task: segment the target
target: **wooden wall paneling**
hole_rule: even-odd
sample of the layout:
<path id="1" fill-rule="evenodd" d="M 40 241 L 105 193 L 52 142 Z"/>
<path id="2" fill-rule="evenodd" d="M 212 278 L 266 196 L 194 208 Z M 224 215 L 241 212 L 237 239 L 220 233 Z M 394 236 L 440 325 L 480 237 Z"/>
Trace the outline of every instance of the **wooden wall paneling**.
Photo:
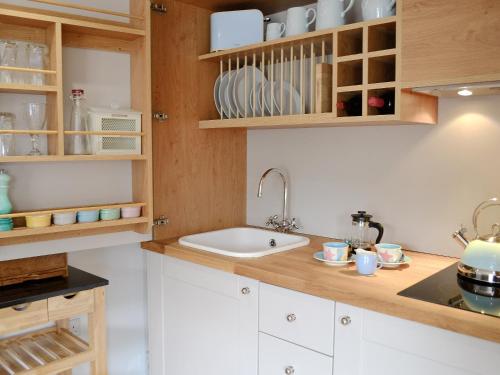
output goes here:
<path id="1" fill-rule="evenodd" d="M 479 0 L 475 1 L 463 0 L 450 1 L 446 0 L 402 0 L 402 17 L 403 27 L 402 31 L 403 83 L 404 87 L 410 87 L 472 82 L 500 80 L 500 71 L 499 67 L 500 55 L 500 0 Z"/>
<path id="2" fill-rule="evenodd" d="M 62 42 L 64 47 L 96 49 L 107 51 L 122 53 L 131 53 L 135 47 L 135 41 L 122 40 L 103 36 L 77 33 L 63 30 L 63 40 Z"/>
<path id="3" fill-rule="evenodd" d="M 216 130 L 200 130 L 197 122 L 202 118 L 218 118 L 213 101 L 213 85 L 220 69 L 219 63 L 198 62 L 198 56 L 209 50 L 210 21 L 210 11 L 176 1 L 171 0 L 164 2 L 168 9 L 166 14 L 153 13 L 152 17 L 153 99 L 154 108 L 168 113 L 169 118 L 167 122 L 160 123 L 155 121 L 153 153 L 155 217 L 164 214 L 170 219 L 169 225 L 155 229 L 155 238 L 160 239 L 209 230 L 246 224 L 246 129 Z"/>
<path id="4" fill-rule="evenodd" d="M 132 108 L 142 112 L 142 130 L 144 134 L 142 138 L 142 153 L 146 156 L 146 160 L 142 161 L 132 161 L 133 200 L 137 202 L 146 202 L 142 215 L 148 219 L 148 223 L 136 225 L 136 230 L 141 233 L 147 233 L 151 232 L 153 221 L 153 183 L 152 160 L 152 101 L 151 97 L 152 93 L 151 80 L 151 19 L 149 2 L 145 1 L 140 1 L 143 11 L 146 35 L 136 41 L 136 47 L 131 54 L 131 72 Z M 134 7 L 137 11 L 139 4 L 133 1 Z"/>

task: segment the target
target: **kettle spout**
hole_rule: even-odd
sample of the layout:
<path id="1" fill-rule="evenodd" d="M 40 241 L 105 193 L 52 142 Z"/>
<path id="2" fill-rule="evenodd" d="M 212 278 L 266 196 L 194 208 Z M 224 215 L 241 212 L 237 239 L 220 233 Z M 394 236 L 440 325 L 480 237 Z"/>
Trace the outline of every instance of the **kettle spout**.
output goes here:
<path id="1" fill-rule="evenodd" d="M 452 237 L 456 239 L 464 248 L 468 246 L 469 242 L 466 238 L 464 234 L 465 232 L 465 228 L 460 228 L 460 229 L 453 233 Z"/>

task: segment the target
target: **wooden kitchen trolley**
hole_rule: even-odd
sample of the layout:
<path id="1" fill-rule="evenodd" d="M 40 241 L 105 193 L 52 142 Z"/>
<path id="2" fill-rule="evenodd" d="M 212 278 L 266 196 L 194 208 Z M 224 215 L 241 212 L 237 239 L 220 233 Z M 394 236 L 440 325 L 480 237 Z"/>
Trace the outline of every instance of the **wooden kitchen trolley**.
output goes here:
<path id="1" fill-rule="evenodd" d="M 0 287 L 0 335 L 7 338 L 0 339 L 0 374 L 8 374 L 39 375 L 64 373 L 71 374 L 71 369 L 83 363 L 90 362 L 92 375 L 107 375 L 107 367 L 105 301 L 105 287 L 109 281 L 75 268 L 69 266 L 67 278 L 63 277 L 52 278 L 8 286 Z M 88 343 L 68 330 L 68 319 L 83 314 L 88 315 Z M 55 324 L 50 328 L 36 329 L 37 326 Z M 31 331 L 15 336 L 16 331 Z"/>

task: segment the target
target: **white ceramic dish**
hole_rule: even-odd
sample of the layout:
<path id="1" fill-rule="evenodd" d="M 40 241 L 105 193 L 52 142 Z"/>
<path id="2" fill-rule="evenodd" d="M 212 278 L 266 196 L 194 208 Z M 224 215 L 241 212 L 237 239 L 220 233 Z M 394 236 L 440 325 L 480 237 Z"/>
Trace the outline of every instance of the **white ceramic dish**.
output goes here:
<path id="1" fill-rule="evenodd" d="M 380 262 L 378 263 L 382 265 L 382 268 L 390 269 L 394 269 L 398 268 L 403 265 L 410 264 L 412 260 L 410 256 L 404 255 L 404 257 L 400 262 L 392 263 Z"/>
<path id="2" fill-rule="evenodd" d="M 74 212 L 70 212 L 56 213 L 53 214 L 53 221 L 54 225 L 58 225 L 59 226 L 75 224 L 76 222 L 76 218 L 77 214 L 75 210 Z"/>
<path id="3" fill-rule="evenodd" d="M 267 114 L 271 115 L 276 116 L 280 114 L 279 108 L 276 101 L 276 93 L 273 99 L 271 96 L 271 87 L 273 86 L 270 82 L 266 82 L 264 90 L 265 100 L 265 105 Z M 271 106 L 271 98 L 273 101 L 274 106 L 273 111 L 271 111 L 272 107 Z M 274 86 L 274 91 L 276 92 L 276 88 L 277 84 L 275 81 Z"/>
<path id="4" fill-rule="evenodd" d="M 227 71 L 222 77 L 220 83 L 218 93 L 219 101 L 221 108 L 222 111 L 227 118 L 229 118 L 230 109 L 225 99 L 225 94 L 227 90 L 227 87 L 229 83 L 229 77 Z"/>
<path id="5" fill-rule="evenodd" d="M 236 71 L 233 71 L 229 74 L 228 72 L 228 83 L 224 93 L 224 99 L 230 111 L 232 119 L 237 117 L 237 108 L 235 103 L 233 99 L 233 95 L 234 87 L 237 76 L 237 75 Z"/>
<path id="6" fill-rule="evenodd" d="M 216 107 L 219 114 L 220 115 L 222 115 L 223 112 L 222 111 L 220 98 L 219 93 L 221 82 L 223 78 L 227 73 L 228 72 L 224 72 L 220 75 L 219 75 L 215 83 L 214 88 L 214 102 Z"/>
<path id="7" fill-rule="evenodd" d="M 275 94 L 274 93 L 276 105 L 279 114 L 284 115 L 288 115 L 299 114 L 301 111 L 300 95 L 298 91 L 287 81 L 283 81 L 283 108 L 281 108 L 281 82 L 276 82 L 274 90 Z M 292 105 L 290 105 L 290 96 L 292 100 Z"/>
<path id="8" fill-rule="evenodd" d="M 324 258 L 323 250 L 315 253 L 313 257 L 317 260 L 324 263 L 329 266 L 335 266 L 339 267 L 340 266 L 344 266 L 354 262 L 354 260 L 352 257 L 346 261 L 329 261 Z"/>
<path id="9" fill-rule="evenodd" d="M 121 217 L 124 218 L 136 218 L 140 216 L 141 212 L 141 207 L 125 207 L 121 208 Z"/>
<path id="10" fill-rule="evenodd" d="M 253 67 L 246 67 L 245 69 L 241 69 L 236 75 L 233 90 L 233 101 L 240 114 L 244 115 L 245 111 L 245 73 L 246 71 L 247 81 L 246 91 L 247 93 L 247 117 L 251 117 L 253 114 L 253 93 L 254 71 Z M 259 87 L 260 83 L 266 80 L 261 70 L 255 67 L 255 88 Z"/>

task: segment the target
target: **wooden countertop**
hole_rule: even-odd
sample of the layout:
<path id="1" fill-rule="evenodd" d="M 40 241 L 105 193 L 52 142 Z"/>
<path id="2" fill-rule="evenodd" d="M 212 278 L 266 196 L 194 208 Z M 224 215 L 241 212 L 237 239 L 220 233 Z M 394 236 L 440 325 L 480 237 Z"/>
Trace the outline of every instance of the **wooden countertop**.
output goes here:
<path id="1" fill-rule="evenodd" d="M 339 268 L 326 266 L 312 258 L 313 253 L 322 248 L 322 243 L 332 239 L 315 236 L 308 236 L 311 240 L 310 246 L 260 258 L 246 259 L 228 257 L 184 247 L 178 244 L 177 240 L 152 241 L 143 243 L 142 248 L 152 251 L 213 268 L 258 280 L 262 282 L 333 300 L 397 317 L 500 343 L 500 322 L 498 318 L 400 296 L 396 294 L 456 262 L 456 258 L 446 257 L 414 252 L 407 252 L 412 258 L 411 265 L 394 270 L 386 269 L 379 270 L 374 277 L 366 277 L 358 275 L 354 265 Z"/>

